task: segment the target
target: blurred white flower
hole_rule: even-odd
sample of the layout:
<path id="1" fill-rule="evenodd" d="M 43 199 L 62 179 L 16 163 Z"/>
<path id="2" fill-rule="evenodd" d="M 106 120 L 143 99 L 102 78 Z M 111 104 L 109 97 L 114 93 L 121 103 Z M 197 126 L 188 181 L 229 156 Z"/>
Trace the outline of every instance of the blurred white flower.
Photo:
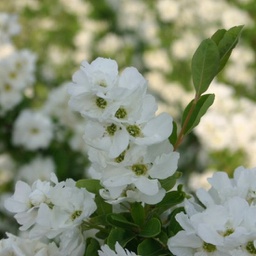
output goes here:
<path id="1" fill-rule="evenodd" d="M 12 140 L 13 144 L 17 146 L 22 146 L 28 150 L 35 150 L 40 148 L 44 148 L 48 147 L 53 137 L 53 126 L 50 118 L 42 113 L 40 112 L 33 111 L 26 109 L 28 110 L 23 110 L 15 121 L 14 126 L 14 130 Z"/>
<path id="2" fill-rule="evenodd" d="M 31 185 L 38 179 L 43 181 L 48 180 L 50 179 L 51 173 L 55 172 L 55 165 L 53 159 L 49 157 L 43 158 L 42 156 L 38 156 L 28 163 L 22 166 L 18 169 L 18 173 L 16 179 L 16 180 L 20 180 L 24 181 L 30 185 Z"/>
<path id="3" fill-rule="evenodd" d="M 23 238 L 18 237 L 11 234 L 7 233 L 7 238 L 0 240 L 0 254 L 3 256 L 13 255 L 18 256 L 44 256 L 48 255 L 57 256 L 62 256 L 65 255 L 61 253 L 55 243 L 53 242 L 46 244 L 38 240 L 31 240 Z"/>

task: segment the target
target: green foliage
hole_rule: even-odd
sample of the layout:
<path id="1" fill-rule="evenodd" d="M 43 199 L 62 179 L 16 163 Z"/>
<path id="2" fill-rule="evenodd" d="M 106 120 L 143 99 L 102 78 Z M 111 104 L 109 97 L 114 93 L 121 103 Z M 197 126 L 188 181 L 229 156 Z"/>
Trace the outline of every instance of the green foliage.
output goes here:
<path id="1" fill-rule="evenodd" d="M 218 48 L 215 42 L 211 39 L 204 39 L 197 49 L 192 59 L 191 68 L 193 82 L 196 92 L 198 96 L 205 92 L 208 88 L 213 79 L 218 71 L 220 58 Z"/>
<path id="2" fill-rule="evenodd" d="M 214 94 L 207 94 L 200 96 L 198 100 L 192 100 L 185 109 L 183 113 L 182 122 L 182 126 L 185 127 L 182 134 L 186 135 L 192 131 L 199 123 L 201 118 L 206 112 L 208 109 L 213 103 L 215 98 Z"/>

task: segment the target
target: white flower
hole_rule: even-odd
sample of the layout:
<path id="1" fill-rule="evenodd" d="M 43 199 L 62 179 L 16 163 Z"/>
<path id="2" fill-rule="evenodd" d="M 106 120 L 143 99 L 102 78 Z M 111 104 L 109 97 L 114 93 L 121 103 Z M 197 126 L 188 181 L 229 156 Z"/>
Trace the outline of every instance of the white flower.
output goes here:
<path id="1" fill-rule="evenodd" d="M 176 255 L 192 255 L 197 252 L 205 253 L 204 255 L 231 255 L 228 251 L 235 248 L 238 246 L 245 244 L 249 241 L 251 232 L 244 223 L 247 218 L 247 213 L 249 210 L 249 205 L 245 200 L 238 197 L 234 197 L 227 201 L 225 205 L 213 205 L 204 210 L 197 212 L 189 202 L 185 203 L 185 208 L 188 214 L 180 213 L 175 216 L 177 220 L 184 230 L 179 232 L 173 237 L 169 238 L 168 245 L 170 251 Z"/>
<path id="2" fill-rule="evenodd" d="M 173 148 L 167 140 L 163 143 L 156 144 L 149 146 L 142 146 L 130 145 L 128 150 L 124 151 L 124 158 L 122 161 L 121 157 L 116 159 L 118 165 L 107 165 L 102 172 L 103 173 L 102 182 L 105 187 L 113 187 L 134 184 L 141 192 L 151 196 L 158 193 L 159 187 L 158 183 L 158 179 L 164 179 L 169 177 L 173 175 L 177 168 L 177 164 L 179 155 L 177 152 L 173 152 Z"/>
<path id="3" fill-rule="evenodd" d="M 56 256 L 63 256 L 54 242 L 47 244 L 40 242 L 42 241 L 35 240 L 31 240 L 18 237 L 15 236 L 11 234 L 7 233 L 8 238 L 0 240 L 0 255 L 5 256 L 13 255 L 18 256 L 49 256 L 47 255 Z"/>
<path id="4" fill-rule="evenodd" d="M 110 249 L 111 248 L 107 245 L 105 245 L 101 246 L 101 250 L 98 251 L 99 255 L 100 256 L 136 256 L 138 255 L 133 252 L 131 252 L 126 249 L 122 248 L 118 242 L 116 242 L 115 247 L 115 251 Z"/>
<path id="5" fill-rule="evenodd" d="M 29 150 L 35 150 L 41 148 L 47 148 L 50 143 L 53 137 L 53 126 L 51 121 L 49 117 L 39 112 L 33 112 L 30 110 L 23 110 L 16 120 L 14 124 L 14 131 L 12 140 L 14 145 L 21 146 Z"/>
<path id="6" fill-rule="evenodd" d="M 11 37 L 19 33 L 20 31 L 20 26 L 17 21 L 17 15 L 13 15 L 6 13 L 2 12 L 1 14 L 0 12 L 0 43 L 7 43 L 9 42 Z"/>
<path id="7" fill-rule="evenodd" d="M 20 229 L 22 230 L 26 230 L 35 224 L 38 212 L 38 209 L 41 203 L 50 203 L 48 194 L 50 190 L 50 183 L 45 181 L 43 182 L 38 180 L 33 183 L 31 187 L 26 183 L 21 181 L 17 182 L 15 186 L 15 191 L 12 197 L 6 199 L 5 204 L 5 208 L 9 211 L 15 213 L 14 217 L 21 226 Z"/>
<path id="8" fill-rule="evenodd" d="M 64 182 L 56 183 L 51 189 L 49 193 L 50 203 L 42 203 L 38 210 L 38 214 L 36 220 L 36 224 L 30 232 L 30 237 L 40 237 L 45 236 L 49 238 L 53 238 L 61 234 L 67 230 L 74 228 L 80 225 L 84 220 L 88 219 L 91 214 L 95 211 L 97 206 L 94 201 L 94 196 L 85 189 L 83 188 L 77 188 L 74 181 L 70 179 Z"/>
<path id="9" fill-rule="evenodd" d="M 38 179 L 42 180 L 49 180 L 52 172 L 55 172 L 55 165 L 51 157 L 44 158 L 41 156 L 35 157 L 32 161 L 27 164 L 24 165 L 19 168 L 18 173 L 16 179 L 18 180 L 22 180 L 26 182 L 31 185 Z"/>

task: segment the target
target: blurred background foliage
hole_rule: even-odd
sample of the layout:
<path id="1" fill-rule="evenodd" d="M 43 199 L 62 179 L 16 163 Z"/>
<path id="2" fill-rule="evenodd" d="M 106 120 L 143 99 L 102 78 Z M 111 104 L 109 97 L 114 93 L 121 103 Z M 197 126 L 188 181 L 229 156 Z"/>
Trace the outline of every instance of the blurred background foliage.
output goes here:
<path id="1" fill-rule="evenodd" d="M 255 74 L 256 62 L 255 58 L 256 32 L 256 0 L 96 0 L 12 0 L 0 2 L 0 11 L 18 15 L 18 20 L 21 26 L 21 32 L 12 39 L 18 49 L 28 49 L 37 55 L 35 80 L 32 97 L 26 98 L 18 105 L 4 116 L 0 117 L 1 124 L 7 125 L 10 129 L 20 110 L 24 108 L 41 108 L 54 89 L 72 79 L 73 73 L 84 59 L 90 62 L 98 56 L 116 59 L 121 69 L 128 66 L 134 66 L 149 80 L 149 89 L 159 101 L 159 112 L 168 111 L 179 124 L 183 108 L 192 99 L 193 91 L 190 74 L 190 62 L 193 54 L 200 42 L 218 29 L 245 24 L 241 39 L 227 66 L 214 82 L 211 88 L 216 95 L 217 100 L 198 128 L 186 138 L 178 150 L 181 154 L 179 169 L 184 173 L 184 180 L 190 182 L 191 173 L 201 174 L 218 170 L 225 171 L 232 175 L 233 170 L 240 165 L 251 167 L 256 166 L 256 134 L 255 130 L 256 122 L 255 114 L 256 88 Z M 57 173 L 60 179 L 71 177 L 77 179 L 84 175 L 84 170 L 88 163 L 85 154 L 71 148 L 66 139 L 54 140 L 46 150 L 40 150 L 41 155 L 54 157 Z M 12 134 L 2 130 L 2 141 L 5 146 L 0 154 L 7 150 L 19 165 L 27 163 L 39 152 L 27 152 L 21 147 L 15 147 L 10 143 Z M 67 126 L 71 129 L 66 131 L 63 125 L 55 121 L 57 129 L 65 133 L 64 137 L 69 138 L 76 129 L 71 121 Z M 195 176 L 198 182 L 191 181 L 191 190 L 202 185 L 201 176 Z"/>

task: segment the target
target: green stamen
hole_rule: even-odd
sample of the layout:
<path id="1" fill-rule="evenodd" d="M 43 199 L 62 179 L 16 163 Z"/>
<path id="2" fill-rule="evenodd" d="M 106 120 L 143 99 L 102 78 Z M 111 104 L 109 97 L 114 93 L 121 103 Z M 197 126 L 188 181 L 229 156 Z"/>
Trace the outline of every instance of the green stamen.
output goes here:
<path id="1" fill-rule="evenodd" d="M 79 217 L 82 213 L 82 211 L 80 210 L 75 211 L 71 216 L 71 219 L 74 220 Z"/>
<path id="2" fill-rule="evenodd" d="M 125 155 L 126 151 L 123 151 L 119 156 L 115 158 L 115 162 L 120 163 L 124 160 Z"/>
<path id="3" fill-rule="evenodd" d="M 130 125 L 126 128 L 129 134 L 134 137 L 139 137 L 141 133 L 141 132 L 140 128 L 136 125 Z"/>
<path id="4" fill-rule="evenodd" d="M 116 111 L 115 116 L 116 118 L 121 119 L 126 117 L 127 115 L 127 113 L 125 109 L 124 108 L 120 108 Z"/>
<path id="5" fill-rule="evenodd" d="M 256 249 L 254 245 L 253 241 L 249 241 L 246 246 L 246 250 L 251 254 L 255 255 L 256 253 Z"/>
<path id="6" fill-rule="evenodd" d="M 107 101 L 105 99 L 98 97 L 96 99 L 96 104 L 99 108 L 104 109 L 105 109 L 107 105 Z"/>
<path id="7" fill-rule="evenodd" d="M 109 125 L 106 129 L 106 131 L 107 131 L 109 135 L 113 136 L 115 133 L 117 129 L 117 126 L 114 124 Z"/>
<path id="8" fill-rule="evenodd" d="M 138 176 L 146 174 L 147 170 L 147 166 L 143 164 L 134 164 L 132 167 L 132 171 Z"/>
<path id="9" fill-rule="evenodd" d="M 212 244 L 204 242 L 203 247 L 203 249 L 207 252 L 214 252 L 216 250 L 216 246 Z"/>

